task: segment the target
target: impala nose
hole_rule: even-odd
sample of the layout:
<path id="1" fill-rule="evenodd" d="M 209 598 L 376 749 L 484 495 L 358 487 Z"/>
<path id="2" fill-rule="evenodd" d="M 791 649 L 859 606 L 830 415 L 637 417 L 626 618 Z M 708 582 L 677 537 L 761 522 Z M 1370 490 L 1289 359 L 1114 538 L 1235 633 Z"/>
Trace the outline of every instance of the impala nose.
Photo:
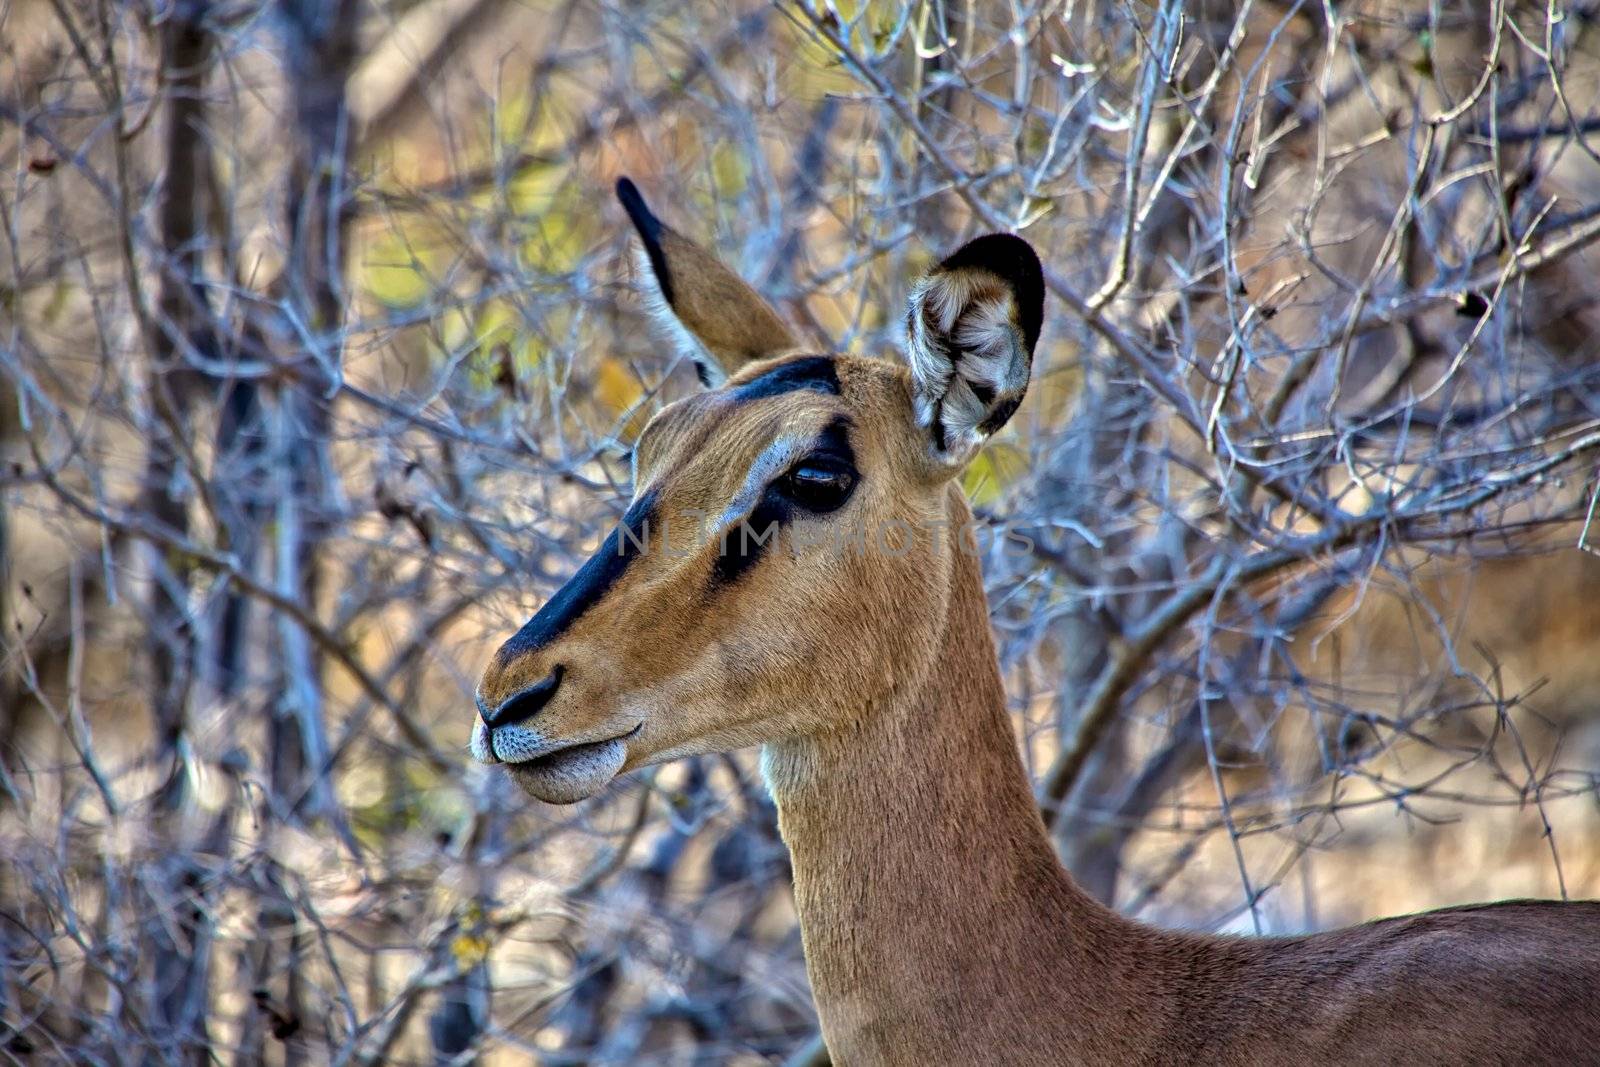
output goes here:
<path id="1" fill-rule="evenodd" d="M 557 664 L 543 680 L 505 700 L 497 709 L 483 716 L 484 722 L 491 732 L 498 728 L 522 723 L 537 714 L 551 699 L 560 685 L 564 672 L 564 666 Z"/>

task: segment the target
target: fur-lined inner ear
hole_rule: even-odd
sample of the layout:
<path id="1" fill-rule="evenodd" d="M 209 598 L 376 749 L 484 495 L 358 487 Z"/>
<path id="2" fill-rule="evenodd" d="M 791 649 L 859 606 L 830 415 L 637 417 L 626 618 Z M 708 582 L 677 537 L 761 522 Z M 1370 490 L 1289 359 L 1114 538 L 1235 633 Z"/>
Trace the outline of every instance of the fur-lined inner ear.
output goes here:
<path id="1" fill-rule="evenodd" d="M 940 264 L 912 292 L 908 322 L 909 357 L 917 422 L 929 430 L 935 455 L 944 462 L 965 463 L 988 436 L 1005 425 L 1020 404 L 1030 380 L 1032 354 L 1042 326 L 1043 278 L 1038 258 L 1026 241 L 1012 235 L 995 234 L 974 239 Z"/>
<path id="2" fill-rule="evenodd" d="M 616 193 L 640 237 L 640 251 L 637 262 L 648 314 L 661 335 L 695 363 L 701 383 L 714 388 L 748 362 L 777 356 L 796 350 L 797 341 L 777 313 L 739 277 L 704 250 L 663 224 L 650 210 L 636 186 L 626 177 L 617 180 Z"/>

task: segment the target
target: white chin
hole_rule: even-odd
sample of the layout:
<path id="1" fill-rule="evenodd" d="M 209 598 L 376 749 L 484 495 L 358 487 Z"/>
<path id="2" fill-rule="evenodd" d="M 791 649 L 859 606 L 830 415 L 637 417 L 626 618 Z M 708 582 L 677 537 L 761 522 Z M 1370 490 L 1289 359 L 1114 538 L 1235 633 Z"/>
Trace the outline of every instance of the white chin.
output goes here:
<path id="1" fill-rule="evenodd" d="M 507 771 L 519 787 L 531 797 L 551 804 L 571 804 L 595 795 L 617 776 L 625 762 L 627 745 L 619 738 L 598 743 L 581 745 L 527 762 L 505 764 Z"/>

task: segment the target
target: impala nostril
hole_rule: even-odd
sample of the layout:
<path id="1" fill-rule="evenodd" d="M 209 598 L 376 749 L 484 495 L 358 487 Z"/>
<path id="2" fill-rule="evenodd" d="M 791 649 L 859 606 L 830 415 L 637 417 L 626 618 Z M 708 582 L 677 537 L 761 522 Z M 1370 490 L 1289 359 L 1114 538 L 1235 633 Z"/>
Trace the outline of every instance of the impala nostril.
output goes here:
<path id="1" fill-rule="evenodd" d="M 492 729 L 522 722 L 534 716 L 547 704 L 560 685 L 564 672 L 564 666 L 557 664 L 548 676 L 538 683 L 503 702 L 492 714 L 484 717 L 485 724 Z"/>

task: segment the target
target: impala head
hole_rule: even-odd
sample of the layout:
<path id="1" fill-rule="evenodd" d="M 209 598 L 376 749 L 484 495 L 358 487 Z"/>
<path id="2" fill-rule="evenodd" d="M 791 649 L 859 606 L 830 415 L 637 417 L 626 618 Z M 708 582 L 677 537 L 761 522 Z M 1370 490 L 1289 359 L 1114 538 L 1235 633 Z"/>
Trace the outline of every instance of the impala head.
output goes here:
<path id="1" fill-rule="evenodd" d="M 675 758 L 842 728 L 924 676 L 938 653 L 959 527 L 968 516 L 953 478 L 1022 401 L 1041 322 L 1043 287 L 1039 261 L 1024 240 L 1006 234 L 977 238 L 940 264 L 916 288 L 911 299 L 907 361 L 816 354 L 803 348 L 777 313 L 725 266 L 657 220 L 626 178 L 617 191 L 640 236 L 652 311 L 665 332 L 694 359 L 707 390 L 666 407 L 646 427 L 634 447 L 634 498 L 618 526 L 574 577 L 497 652 L 480 682 L 471 751 L 484 762 L 503 762 L 526 793 L 554 803 L 590 797 L 622 771 Z"/>

